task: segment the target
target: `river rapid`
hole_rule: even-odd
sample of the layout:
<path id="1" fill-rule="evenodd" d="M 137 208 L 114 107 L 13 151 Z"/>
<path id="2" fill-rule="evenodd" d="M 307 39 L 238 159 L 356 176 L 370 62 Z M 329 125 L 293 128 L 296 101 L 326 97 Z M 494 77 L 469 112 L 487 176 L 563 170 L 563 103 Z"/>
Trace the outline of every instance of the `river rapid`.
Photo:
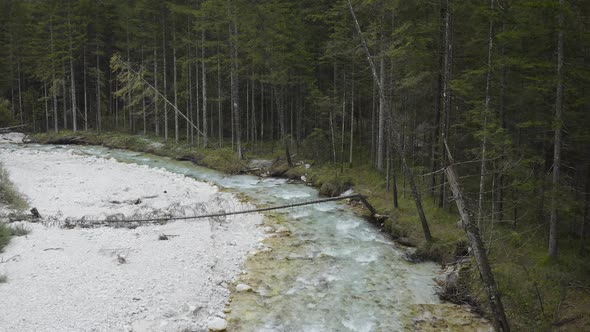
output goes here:
<path id="1" fill-rule="evenodd" d="M 320 204 L 279 210 L 267 215 L 264 230 L 268 235 L 257 249 L 250 252 L 240 277 L 241 291 L 234 289 L 230 298 L 231 303 L 225 310 L 230 330 L 253 331 L 409 331 L 413 330 L 482 331 L 492 330 L 490 325 L 467 308 L 441 302 L 436 294 L 437 286 L 434 279 L 441 274 L 439 266 L 433 262 L 411 263 L 404 259 L 407 249 L 399 246 L 367 221 L 356 215 L 350 207 L 340 202 L 329 202 Z M 92 146 L 77 146 L 11 145 L 11 148 L 40 150 L 71 149 L 78 153 L 162 169 L 216 185 L 226 191 L 239 194 L 246 200 L 260 207 L 295 203 L 319 198 L 317 190 L 303 183 L 288 183 L 285 179 L 263 178 L 246 175 L 227 175 L 189 163 L 143 153 Z M 218 206 L 217 211 L 234 211 L 234 206 Z"/>

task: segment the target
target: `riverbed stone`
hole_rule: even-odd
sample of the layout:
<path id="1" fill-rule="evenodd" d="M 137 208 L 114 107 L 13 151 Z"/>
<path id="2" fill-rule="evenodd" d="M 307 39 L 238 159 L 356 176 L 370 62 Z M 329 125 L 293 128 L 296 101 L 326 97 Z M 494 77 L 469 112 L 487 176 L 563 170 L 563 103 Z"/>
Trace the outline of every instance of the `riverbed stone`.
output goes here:
<path id="1" fill-rule="evenodd" d="M 227 322 L 225 319 L 218 317 L 213 317 L 208 323 L 208 327 L 209 331 L 225 331 L 227 328 Z"/>
<path id="2" fill-rule="evenodd" d="M 252 289 L 252 287 L 248 285 L 241 283 L 240 283 L 236 285 L 236 291 L 238 292 L 242 292 L 251 291 Z"/>

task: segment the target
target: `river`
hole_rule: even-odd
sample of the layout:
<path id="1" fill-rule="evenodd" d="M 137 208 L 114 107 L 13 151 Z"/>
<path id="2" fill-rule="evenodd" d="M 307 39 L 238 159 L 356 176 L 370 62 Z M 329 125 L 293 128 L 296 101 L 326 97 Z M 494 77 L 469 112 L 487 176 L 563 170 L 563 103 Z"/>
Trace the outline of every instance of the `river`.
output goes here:
<path id="1" fill-rule="evenodd" d="M 441 303 L 436 293 L 437 287 L 434 279 L 441 271 L 436 263 L 411 263 L 404 259 L 406 249 L 400 247 L 378 229 L 354 213 L 349 206 L 336 201 L 319 204 L 281 210 L 267 215 L 267 227 L 283 230 L 284 236 L 267 237 L 258 249 L 250 253 L 239 282 L 251 286 L 251 291 L 233 291 L 226 317 L 232 330 L 253 331 L 391 331 L 414 330 L 490 330 L 489 324 L 462 306 Z M 246 175 L 227 175 L 189 163 L 143 153 L 92 146 L 56 146 L 30 145 L 26 149 L 73 149 L 80 153 L 163 169 L 217 185 L 224 190 L 239 194 L 249 201 L 259 206 L 281 205 L 320 198 L 317 190 L 303 183 L 288 183 L 285 179 L 263 178 Z M 220 206 L 218 210 L 231 211 L 233 206 Z"/>

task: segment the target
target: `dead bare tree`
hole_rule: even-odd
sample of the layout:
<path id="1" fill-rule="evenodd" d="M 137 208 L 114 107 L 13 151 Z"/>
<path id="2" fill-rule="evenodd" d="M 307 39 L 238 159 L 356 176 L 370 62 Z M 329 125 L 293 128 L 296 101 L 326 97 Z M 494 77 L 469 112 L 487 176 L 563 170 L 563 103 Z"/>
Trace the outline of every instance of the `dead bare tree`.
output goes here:
<path id="1" fill-rule="evenodd" d="M 476 223 L 471 216 L 472 212 L 467 206 L 463 197 L 463 193 L 459 182 L 459 177 L 454 167 L 454 162 L 445 137 L 443 139 L 449 163 L 445 170 L 454 199 L 461 218 L 463 229 L 468 239 L 470 248 L 486 290 L 493 316 L 493 323 L 496 330 L 506 332 L 510 330 L 501 299 L 488 259 L 484 244 L 480 234 Z"/>

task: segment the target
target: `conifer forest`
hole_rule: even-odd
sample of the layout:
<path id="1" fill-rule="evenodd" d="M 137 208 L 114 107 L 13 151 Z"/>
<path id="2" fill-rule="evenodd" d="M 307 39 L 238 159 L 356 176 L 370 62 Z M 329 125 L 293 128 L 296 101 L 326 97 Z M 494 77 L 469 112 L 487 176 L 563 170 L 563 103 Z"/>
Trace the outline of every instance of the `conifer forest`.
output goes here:
<path id="1" fill-rule="evenodd" d="M 0 0 L 0 128 L 16 128 L 36 137 L 146 137 L 212 160 L 211 153 L 236 166 L 255 159 L 283 160 L 286 165 L 277 175 L 297 178 L 305 174 L 325 194 L 336 196 L 352 186 L 376 206 L 377 226 L 394 239 L 410 242 L 419 257 L 447 265 L 462 260 L 465 267 L 456 285 L 443 296 L 445 300 L 474 306 L 499 331 L 555 330 L 578 331 L 590 329 L 590 244 L 590 108 L 590 0 L 183 0 Z M 251 171 L 250 165 L 231 173 Z"/>

